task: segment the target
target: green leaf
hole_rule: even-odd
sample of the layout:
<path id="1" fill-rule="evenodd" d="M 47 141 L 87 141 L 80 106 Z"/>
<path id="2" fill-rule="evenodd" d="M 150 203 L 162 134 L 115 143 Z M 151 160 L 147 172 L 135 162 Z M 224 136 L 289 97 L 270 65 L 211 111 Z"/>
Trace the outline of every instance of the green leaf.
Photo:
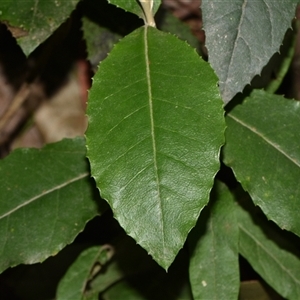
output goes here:
<path id="1" fill-rule="evenodd" d="M 185 43 L 170 35 L 151 27 L 142 27 L 126 37 L 117 44 L 107 59 L 101 63 L 99 72 L 95 76 L 88 105 L 89 126 L 87 132 L 87 147 L 93 175 L 103 197 L 108 200 L 117 219 L 129 235 L 148 251 L 161 266 L 168 268 L 186 239 L 188 233 L 195 224 L 201 210 L 207 204 L 215 173 L 219 170 L 219 152 L 223 139 L 224 125 L 222 104 L 216 84 L 217 78 L 208 64 L 198 57 L 195 51 Z"/>
<path id="2" fill-rule="evenodd" d="M 1 1 L 0 12 L 0 20 L 8 21 L 9 25 L 19 27 L 26 31 L 27 35 L 21 38 L 19 42 L 26 55 L 33 51 L 38 45 L 49 37 L 61 24 L 61 23 L 67 19 L 74 8 L 75 8 L 79 0 L 70 0 L 66 1 L 58 0 L 53 1 L 45 0 L 39 0 L 41 1 L 33 0 L 20 1 L 10 0 Z"/>
<path id="3" fill-rule="evenodd" d="M 249 202 L 248 205 L 242 204 L 241 206 L 237 205 L 236 207 L 236 211 L 239 227 L 239 251 L 248 261 L 256 272 L 258 272 L 262 278 L 282 296 L 287 299 L 300 299 L 300 261 L 298 257 L 286 249 L 289 242 L 282 237 L 282 232 L 277 226 L 274 231 L 274 224 L 260 216 L 255 210 L 254 205 L 249 205 Z M 278 240 L 277 236 L 281 236 Z"/>
<path id="4" fill-rule="evenodd" d="M 85 141 L 81 137 L 73 140 L 64 140 L 58 143 L 48 145 L 42 149 L 17 149 L 6 158 L 0 162 L 0 172 L 1 176 L 0 191 L 0 272 L 10 266 L 14 266 L 21 263 L 30 264 L 42 261 L 51 255 L 55 255 L 59 251 L 67 244 L 72 242 L 76 236 L 83 228 L 86 222 L 97 214 L 93 195 L 94 191 L 89 175 L 88 165 L 85 156 Z"/>
<path id="5" fill-rule="evenodd" d="M 56 299 L 59 300 L 71 300 L 94 299 L 92 298 L 99 299 L 94 295 L 89 295 L 87 290 L 89 282 L 99 273 L 103 267 L 111 258 L 113 254 L 113 248 L 107 245 L 99 248 L 99 246 L 93 247 L 83 251 L 80 255 L 68 270 L 64 277 L 60 282 L 57 290 Z"/>
<path id="6" fill-rule="evenodd" d="M 206 44 L 209 54 L 209 60 L 213 68 L 216 72 L 219 78 L 220 89 L 222 97 L 225 103 L 229 102 L 237 92 L 241 92 L 246 84 L 249 84 L 253 77 L 261 72 L 262 68 L 267 64 L 271 56 L 276 52 L 278 52 L 285 33 L 291 26 L 291 22 L 295 15 L 295 11 L 298 1 L 294 0 L 268 0 L 246 1 L 242 0 L 230 1 L 220 1 L 202 0 L 202 8 L 204 27 L 206 34 Z"/>
<path id="7" fill-rule="evenodd" d="M 237 299 L 240 285 L 238 255 L 238 226 L 235 214 L 235 205 L 232 195 L 225 185 L 217 181 L 215 187 L 212 192 L 212 199 L 207 207 L 202 212 L 198 223 L 191 233 L 188 240 L 191 251 L 190 265 L 189 269 L 191 285 L 194 299 Z"/>
<path id="8" fill-rule="evenodd" d="M 300 221 L 299 217 L 300 193 L 299 185 L 300 171 L 300 150 L 299 146 L 300 136 L 300 103 L 298 102 L 257 90 L 244 100 L 243 104 L 235 107 L 227 116 L 226 144 L 224 148 L 224 162 L 232 168 L 238 180 L 246 191 L 248 191 L 256 205 L 260 206 L 268 218 L 276 222 L 281 228 L 292 231 L 300 236 Z"/>
<path id="9" fill-rule="evenodd" d="M 152 2 L 152 12 L 154 16 L 156 13 L 161 3 L 161 0 L 116 0 L 108 0 L 109 2 L 110 3 L 125 10 L 126 11 L 133 13 L 137 15 L 141 18 L 144 18 L 144 15 L 143 10 L 140 4 L 140 1 L 147 2 Z"/>

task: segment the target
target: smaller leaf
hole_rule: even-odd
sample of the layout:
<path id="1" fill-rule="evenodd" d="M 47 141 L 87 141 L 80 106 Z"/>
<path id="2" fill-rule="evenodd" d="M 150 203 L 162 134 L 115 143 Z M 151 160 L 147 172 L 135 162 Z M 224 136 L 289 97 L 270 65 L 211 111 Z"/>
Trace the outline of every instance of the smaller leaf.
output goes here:
<path id="1" fill-rule="evenodd" d="M 98 299 L 98 296 L 87 290 L 89 281 L 90 281 L 100 272 L 103 267 L 111 258 L 114 252 L 111 246 L 106 245 L 99 248 L 98 246 L 90 248 L 81 253 L 80 255 L 72 265 L 67 272 L 61 281 L 58 287 L 56 298 L 58 300 L 71 300 L 94 299 Z"/>
<path id="2" fill-rule="evenodd" d="M 280 294 L 285 298 L 290 299 L 300 299 L 300 262 L 299 258 L 291 252 L 287 250 L 288 241 L 284 239 L 283 232 L 277 226 L 274 231 L 274 224 L 257 214 L 254 206 L 248 203 L 247 204 L 243 203 L 242 206 L 236 205 L 236 212 L 238 220 L 239 232 L 239 250 L 242 256 L 246 258 L 256 272 L 258 272 L 262 278 Z"/>
<path id="3" fill-rule="evenodd" d="M 274 53 L 279 51 L 285 33 L 291 26 L 291 22 L 295 15 L 297 0 L 286 0 L 282 1 L 266 0 L 246 1 L 242 0 L 228 1 L 220 1 L 202 0 L 202 7 L 204 27 L 206 34 L 206 44 L 209 54 L 209 60 L 219 78 L 220 90 L 225 103 L 229 102 L 235 94 L 242 91 L 245 85 L 249 84 L 255 75 L 259 74 Z"/>
<path id="4" fill-rule="evenodd" d="M 42 261 L 51 255 L 54 255 L 69 243 L 71 243 L 87 222 L 97 214 L 97 210 L 94 200 L 94 188 L 89 176 L 88 164 L 85 155 L 85 141 L 81 137 L 73 140 L 64 140 L 54 144 L 50 144 L 41 149 L 17 149 L 0 162 L 0 272 L 8 267 L 23 263 L 30 264 Z"/>
<path id="5" fill-rule="evenodd" d="M 289 230 L 300 236 L 299 202 L 300 196 L 299 182 L 300 174 L 300 150 L 299 146 L 300 136 L 300 102 L 286 99 L 280 96 L 270 94 L 263 91 L 256 90 L 240 104 L 227 114 L 226 144 L 224 148 L 224 162 L 233 169 L 238 181 L 240 181 L 244 189 L 249 192 L 255 204 L 261 207 L 267 217 L 276 222 L 281 228 Z"/>
<path id="6" fill-rule="evenodd" d="M 235 206 L 232 195 L 226 186 L 217 181 L 212 193 L 213 198 L 208 206 L 202 212 L 198 223 L 191 233 L 188 240 L 190 247 L 193 251 L 191 255 L 189 268 L 190 278 L 194 299 L 237 299 L 239 291 L 238 243 L 238 230 L 237 221 L 235 215 Z"/>
<path id="7" fill-rule="evenodd" d="M 85 295 L 89 300 L 96 295 L 102 300 L 111 299 L 141 299 L 145 300 L 154 299 L 158 300 L 173 299 L 183 299 L 187 300 L 192 299 L 188 277 L 187 267 L 188 263 L 187 251 L 181 251 L 167 273 L 160 267 L 156 263 L 147 253 L 143 248 L 142 248 L 122 230 L 117 236 L 113 234 L 114 238 L 109 242 L 114 251 L 113 258 L 101 269 L 99 273 L 90 280 L 88 284 L 89 289 Z M 116 225 L 115 220 L 111 219 L 108 224 L 114 226 Z M 112 234 L 111 230 L 104 229 L 105 232 L 110 232 L 110 240 Z"/>
<path id="8" fill-rule="evenodd" d="M 43 0 L 38 1 L 34 0 L 28 0 L 24 1 L 2 1 L 0 9 L 0 21 L 4 20 L 8 22 L 10 26 L 19 27 L 27 32 L 27 34 L 19 40 L 20 44 L 23 50 L 27 55 L 35 49 L 38 45 L 49 37 L 61 24 L 64 21 L 68 18 L 78 2 L 78 0 L 70 0 L 66 1 L 58 0 L 53 1 Z"/>

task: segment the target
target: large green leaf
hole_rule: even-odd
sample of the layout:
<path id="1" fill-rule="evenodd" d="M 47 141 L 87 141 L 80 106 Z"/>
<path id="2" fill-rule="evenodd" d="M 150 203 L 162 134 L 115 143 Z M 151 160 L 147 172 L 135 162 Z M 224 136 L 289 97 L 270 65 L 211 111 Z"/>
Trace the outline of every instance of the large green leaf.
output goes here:
<path id="1" fill-rule="evenodd" d="M 229 102 L 235 94 L 242 91 L 245 85 L 249 83 L 256 74 L 259 74 L 274 53 L 279 51 L 286 30 L 291 26 L 291 22 L 295 14 L 297 0 L 265 0 L 247 1 L 243 0 L 227 1 L 220 1 L 202 0 L 202 7 L 204 27 L 206 34 L 206 46 L 208 49 L 210 62 L 219 77 L 220 90 L 225 103 Z"/>
<path id="2" fill-rule="evenodd" d="M 144 2 L 145 3 L 149 2 L 150 3 L 150 7 L 152 7 L 152 11 L 153 15 L 156 13 L 161 3 L 161 0 L 108 0 L 109 2 L 110 3 L 122 8 L 126 11 L 133 13 L 137 15 L 141 18 L 144 18 L 144 15 L 142 7 L 140 4 L 140 2 Z"/>
<path id="3" fill-rule="evenodd" d="M 41 261 L 61 250 L 66 244 L 70 243 L 83 228 L 86 222 L 97 214 L 97 211 L 93 195 L 94 191 L 89 175 L 88 165 L 85 156 L 85 141 L 81 137 L 73 140 L 64 140 L 58 143 L 49 145 L 40 150 L 34 149 L 17 149 L 6 158 L 0 162 L 0 254 L 0 271 L 12 266 L 22 263 L 30 264 Z"/>
<path id="4" fill-rule="evenodd" d="M 24 1 L 18 0 L 7 0 L 1 1 L 0 8 L 0 20 L 7 21 L 9 25 L 19 27 L 26 31 L 27 35 L 21 38 L 19 42 L 24 52 L 28 54 L 34 50 L 37 46 L 47 38 L 60 26 L 62 22 L 66 20 L 78 2 L 78 0 L 70 0 L 66 1 L 60 0 L 51 1 L 47 0 L 28 0 Z"/>
<path id="5" fill-rule="evenodd" d="M 157 262 L 165 268 L 169 266 L 183 244 L 188 233 L 195 224 L 201 210 L 208 201 L 213 182 L 213 178 L 219 167 L 219 152 L 223 139 L 224 125 L 222 103 L 220 99 L 216 83 L 217 79 L 213 71 L 208 64 L 199 58 L 195 51 L 185 43 L 170 35 L 151 27 L 142 27 L 125 38 L 117 44 L 107 59 L 101 63 L 99 71 L 95 77 L 88 104 L 89 126 L 86 134 L 87 138 L 88 156 L 91 162 L 92 172 L 103 197 L 108 200 L 116 217 L 126 232 L 151 254 Z"/>
<path id="6" fill-rule="evenodd" d="M 263 91 L 254 91 L 242 104 L 237 106 L 228 114 L 226 119 L 228 127 L 226 133 L 226 144 L 224 148 L 224 155 L 225 163 L 231 167 L 244 188 L 251 196 L 255 204 L 260 206 L 269 219 L 274 220 L 281 228 L 289 230 L 300 236 L 300 220 L 299 216 L 300 194 L 299 184 L 300 172 L 300 150 L 299 146 L 300 136 L 300 102 L 284 99 L 283 97 L 270 94 Z"/>
<path id="7" fill-rule="evenodd" d="M 243 205 L 236 205 L 236 214 L 238 219 L 239 233 L 239 252 L 248 260 L 251 265 L 260 275 L 264 280 L 286 299 L 300 299 L 300 259 L 293 252 L 288 250 L 290 237 L 286 240 L 283 234 L 286 233 L 281 230 L 271 222 L 266 220 L 265 217 L 258 213 L 253 204 L 245 203 L 241 202 Z"/>
<path id="8" fill-rule="evenodd" d="M 237 299 L 239 292 L 240 281 L 239 276 L 238 249 L 238 226 L 235 214 L 235 204 L 232 196 L 226 185 L 216 181 L 216 185 L 212 192 L 212 199 L 208 207 L 204 209 L 196 226 L 192 231 L 189 237 L 189 245 L 192 252 L 191 254 L 189 271 L 192 290 L 194 299 Z"/>

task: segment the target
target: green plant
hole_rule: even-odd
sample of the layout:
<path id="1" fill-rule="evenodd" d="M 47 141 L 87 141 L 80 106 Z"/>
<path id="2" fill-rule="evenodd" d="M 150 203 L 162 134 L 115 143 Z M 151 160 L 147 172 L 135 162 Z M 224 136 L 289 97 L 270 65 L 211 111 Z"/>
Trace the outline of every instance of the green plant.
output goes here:
<path id="1" fill-rule="evenodd" d="M 300 235 L 298 178 L 300 174 L 299 127 L 299 102 L 275 94 L 291 61 L 291 56 L 283 54 L 276 79 L 268 77 L 265 89 L 244 89 L 278 51 L 295 13 L 297 1 L 202 1 L 202 11 L 210 64 L 201 59 L 193 48 L 173 35 L 156 29 L 153 16 L 161 3 L 157 0 L 141 1 L 110 0 L 111 3 L 137 15 L 144 20 L 144 26 L 135 18 L 133 31 L 118 42 L 96 72 L 89 95 L 87 111 L 89 125 L 84 138 L 65 139 L 39 149 L 16 149 L 0 162 L 1 181 L 0 212 L 0 265 L 1 271 L 13 266 L 40 262 L 57 253 L 73 241 L 88 221 L 98 215 L 108 222 L 101 226 L 116 226 L 111 217 L 107 218 L 110 209 L 126 234 L 119 229 L 112 239 L 99 246 L 87 247 L 70 267 L 58 286 L 56 299 L 100 299 L 138 299 L 238 299 L 240 289 L 239 254 L 246 258 L 257 273 L 281 296 L 290 299 L 300 299 L 300 270 L 299 251 L 295 247 Z M 76 6 L 77 1 L 25 1 L 19 9 L 9 0 L 0 5 L 0 19 L 11 27 L 20 27 L 29 33 L 19 42 L 27 55 L 49 36 L 53 47 L 62 45 L 51 35 Z M 18 87 L 20 91 L 36 81 L 31 77 Z M 86 31 L 87 44 L 93 47 L 94 35 Z M 82 1 L 76 11 L 84 11 L 83 3 L 97 7 L 92 1 Z M 98 28 L 85 19 L 85 28 Z M 149 256 L 126 235 L 130 235 L 153 259 Z M 103 199 L 98 198 L 92 175 Z M 222 156 L 220 167 L 220 153 L 223 143 Z M 62 28 L 60 38 L 66 34 Z"/>

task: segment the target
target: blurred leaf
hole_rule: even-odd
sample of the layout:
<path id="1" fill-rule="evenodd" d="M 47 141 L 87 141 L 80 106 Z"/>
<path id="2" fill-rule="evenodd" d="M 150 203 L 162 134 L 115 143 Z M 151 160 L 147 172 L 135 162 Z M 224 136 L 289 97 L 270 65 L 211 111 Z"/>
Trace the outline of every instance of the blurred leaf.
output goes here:
<path id="1" fill-rule="evenodd" d="M 211 194 L 212 198 L 207 208 L 204 209 L 200 216 L 199 221 L 191 233 L 188 240 L 191 251 L 190 265 L 189 269 L 191 285 L 194 299 L 237 299 L 240 285 L 238 255 L 238 226 L 235 214 L 235 205 L 232 195 L 225 185 L 217 181 L 215 186 Z"/>
<path id="2" fill-rule="evenodd" d="M 82 252 L 80 255 L 68 270 L 67 272 L 61 281 L 58 287 L 56 298 L 58 300 L 69 300 L 95 299 L 99 298 L 94 294 L 89 295 L 88 286 L 89 283 L 97 274 L 111 258 L 113 254 L 113 248 L 107 245 L 100 247 L 98 246 L 90 248 Z"/>
<path id="3" fill-rule="evenodd" d="M 110 3 L 115 5 L 125 10 L 126 11 L 133 13 L 137 15 L 141 18 L 143 18 L 144 17 L 143 10 L 138 0 L 108 0 L 109 2 Z M 154 16 L 156 13 L 161 3 L 161 0 L 139 0 L 145 2 L 150 1 L 151 1 L 153 2 L 153 6 L 152 10 Z"/>
<path id="4" fill-rule="evenodd" d="M 117 219 L 128 234 L 134 238 L 162 266 L 167 269 L 184 243 L 188 233 L 195 224 L 201 210 L 207 204 L 215 173 L 219 170 L 219 149 L 223 142 L 224 121 L 222 105 L 216 84 L 217 79 L 209 65 L 198 57 L 194 49 L 170 34 L 163 33 L 152 27 L 142 27 L 126 37 L 116 45 L 107 59 L 103 61 L 95 77 L 88 105 L 89 126 L 86 134 L 87 138 L 88 155 L 92 168 L 92 172 L 103 197 L 108 200 Z"/>
<path id="5" fill-rule="evenodd" d="M 192 47 L 196 49 L 200 52 L 200 44 L 198 40 L 195 35 L 193 35 L 189 26 L 180 20 L 171 13 L 169 11 L 165 11 L 164 17 L 162 18 L 161 22 L 158 26 L 160 30 L 167 32 L 169 32 L 175 35 L 182 40 L 187 41 Z"/>
<path id="6" fill-rule="evenodd" d="M 49 145 L 40 150 L 34 149 L 17 149 L 6 158 L 0 162 L 0 172 L 1 176 L 0 191 L 0 272 L 8 267 L 23 263 L 28 264 L 42 261 L 51 255 L 55 255 L 59 251 L 67 244 L 72 242 L 76 236 L 83 228 L 86 222 L 97 214 L 96 204 L 93 195 L 94 191 L 92 182 L 89 178 L 88 164 L 85 158 L 85 141 L 81 137 L 73 140 L 64 140 L 58 143 Z"/>
<path id="7" fill-rule="evenodd" d="M 227 116 L 226 144 L 224 148 L 224 162 L 233 169 L 238 181 L 240 181 L 244 189 L 249 192 L 255 204 L 261 208 L 268 218 L 274 221 L 283 229 L 289 230 L 300 236 L 300 220 L 299 216 L 300 194 L 299 184 L 300 172 L 300 150 L 299 146 L 300 136 L 300 102 L 284 99 L 283 97 L 256 90 L 244 100 L 243 104 L 236 106 Z"/>
<path id="8" fill-rule="evenodd" d="M 268 230 L 272 232 L 272 227 L 273 223 L 256 214 L 254 205 L 248 205 L 241 204 L 244 206 L 236 206 L 236 210 L 239 226 L 239 251 L 244 258 L 246 258 L 256 272 L 272 287 L 281 295 L 285 298 L 290 299 L 300 299 L 300 262 L 299 258 L 283 247 L 290 242 L 288 240 L 284 241 L 282 235 L 278 241 L 277 235 L 279 236 L 278 232 L 283 232 L 277 227 L 276 231 L 273 230 L 273 234 L 268 234 Z"/>
<path id="9" fill-rule="evenodd" d="M 253 77 L 261 72 L 262 68 L 267 64 L 271 56 L 276 52 L 278 52 L 283 40 L 285 32 L 291 26 L 291 22 L 295 15 L 297 0 L 268 0 L 246 1 L 242 0 L 230 1 L 220 1 L 202 0 L 202 7 L 204 27 L 206 34 L 206 44 L 209 54 L 209 61 L 219 77 L 220 92 L 225 103 L 229 102 L 235 94 L 242 91 L 245 85 L 249 84 Z"/>
<path id="10" fill-rule="evenodd" d="M 81 288 L 86 290 L 83 299 L 121 299 L 154 299 L 159 300 L 174 299 L 183 299 L 187 300 L 192 299 L 188 279 L 187 264 L 188 266 L 188 257 L 184 251 L 181 251 L 176 260 L 167 273 L 155 263 L 145 250 L 138 246 L 133 239 L 129 237 L 123 232 L 108 245 L 92 248 L 82 253 L 75 263 L 70 268 L 66 275 L 60 284 L 59 293 L 61 299 L 78 299 L 75 297 L 84 294 L 79 292 Z M 98 258 L 99 250 L 102 251 L 100 261 L 96 262 Z M 68 297 L 66 293 L 62 294 L 63 290 L 68 292 Z M 72 291 L 77 290 L 76 295 Z M 113 250 L 107 253 L 111 248 Z"/>
<path id="11" fill-rule="evenodd" d="M 101 61 L 106 57 L 116 43 L 121 39 L 121 35 L 112 32 L 108 29 L 102 27 L 86 18 L 83 18 L 83 25 L 84 37 L 87 43 L 88 57 L 92 65 L 94 70 L 96 71 L 99 63 Z"/>
<path id="12" fill-rule="evenodd" d="M 36 1 L 36 0 L 17 1 L 11 0 L 1 1 L 0 14 L 0 20 L 4 20 L 8 22 L 10 26 L 18 27 L 27 32 L 27 35 L 21 38 L 19 42 L 23 50 L 27 55 L 35 49 L 39 44 L 45 40 L 68 18 L 78 2 L 78 0 L 70 0 L 66 1 L 58 0 L 53 1 L 45 0 Z"/>

